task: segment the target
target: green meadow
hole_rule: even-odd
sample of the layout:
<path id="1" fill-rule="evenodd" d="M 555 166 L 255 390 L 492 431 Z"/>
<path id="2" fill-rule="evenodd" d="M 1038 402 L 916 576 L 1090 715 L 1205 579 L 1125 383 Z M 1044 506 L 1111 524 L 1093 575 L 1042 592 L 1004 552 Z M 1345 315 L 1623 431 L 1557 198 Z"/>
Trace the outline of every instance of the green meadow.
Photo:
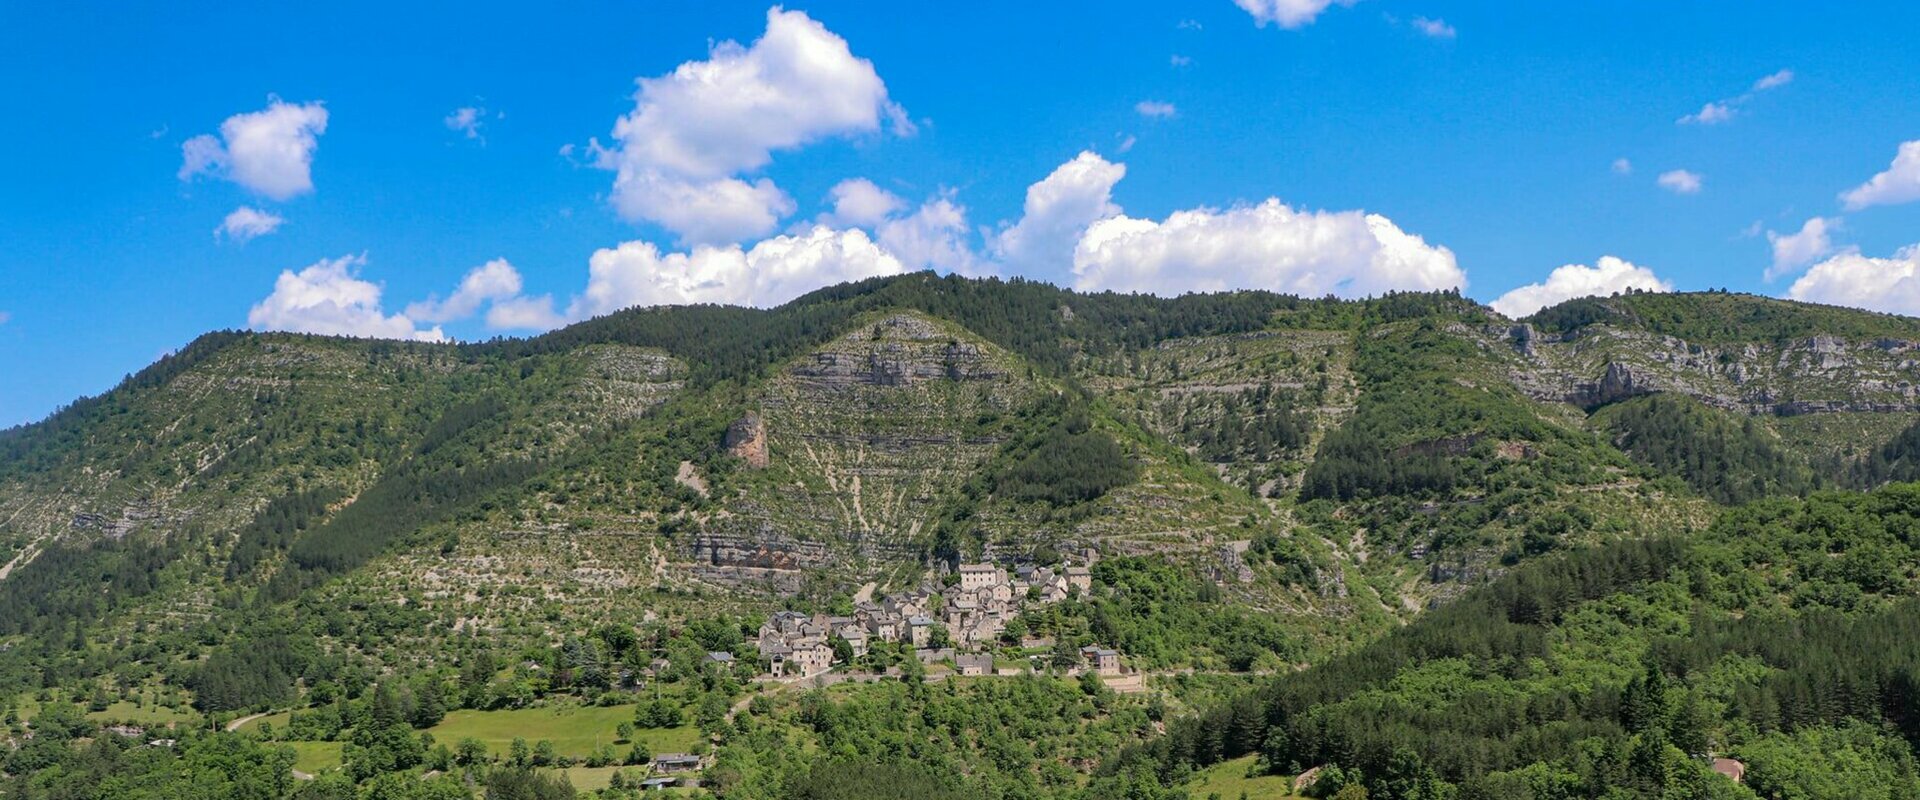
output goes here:
<path id="1" fill-rule="evenodd" d="M 567 705 L 489 711 L 459 710 L 448 713 L 443 721 L 429 730 L 437 741 L 453 746 L 462 739 L 473 738 L 484 742 L 493 756 L 505 755 L 514 739 L 523 738 L 531 745 L 543 740 L 551 741 L 559 755 L 583 759 L 602 745 L 612 745 L 621 756 L 629 744 L 619 742 L 616 729 L 621 722 L 632 722 L 636 705 L 627 704 L 606 707 Z M 653 753 L 690 751 L 702 741 L 699 730 L 690 723 L 680 727 L 663 729 L 640 728 L 636 730 L 635 739 L 646 744 Z"/>

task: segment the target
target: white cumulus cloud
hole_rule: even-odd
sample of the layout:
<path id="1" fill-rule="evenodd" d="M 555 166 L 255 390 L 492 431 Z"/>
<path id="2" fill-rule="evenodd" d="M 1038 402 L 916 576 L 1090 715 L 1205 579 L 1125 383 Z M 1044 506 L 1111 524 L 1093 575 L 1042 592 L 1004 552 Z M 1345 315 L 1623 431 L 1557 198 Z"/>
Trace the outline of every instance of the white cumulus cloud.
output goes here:
<path id="1" fill-rule="evenodd" d="M 1177 110 L 1173 103 L 1150 100 L 1142 100 L 1135 105 L 1135 109 L 1138 114 L 1150 118 L 1158 118 L 1162 119 L 1175 117 Z"/>
<path id="2" fill-rule="evenodd" d="M 485 108 L 473 107 L 463 107 L 455 109 L 444 118 L 443 123 L 449 130 L 461 133 L 468 139 L 478 140 L 482 138 L 481 130 L 486 112 Z"/>
<path id="3" fill-rule="evenodd" d="M 1735 111 L 1733 106 L 1727 101 L 1709 101 L 1697 112 L 1682 116 L 1677 122 L 1684 124 L 1714 125 L 1729 121 L 1734 117 Z"/>
<path id="4" fill-rule="evenodd" d="M 1090 151 L 1084 151 L 1027 189 L 1021 220 L 1003 228 L 994 238 L 992 249 L 999 260 L 1018 271 L 1042 275 L 1055 274 L 1070 264 L 1076 244 L 1090 225 L 1099 220 L 1121 214 L 1121 208 L 1112 202 L 1111 193 L 1114 186 L 1125 175 L 1126 166 L 1113 163 Z"/>
<path id="5" fill-rule="evenodd" d="M 731 177 L 702 181 L 693 181 L 667 176 L 653 171 L 623 176 L 616 184 L 615 201 L 623 213 L 633 218 L 650 220 L 673 232 L 683 241 L 695 243 L 728 243 L 762 235 L 776 228 L 782 219 L 794 213 L 798 205 L 768 178 L 749 181 Z"/>
<path id="6" fill-rule="evenodd" d="M 1703 175 L 1684 169 L 1675 169 L 1661 173 L 1657 178 L 1657 185 L 1677 194 L 1695 194 L 1701 191 L 1703 184 Z"/>
<path id="7" fill-rule="evenodd" d="M 1870 206 L 1900 204 L 1920 199 L 1920 140 L 1906 141 L 1899 146 L 1895 157 L 1888 169 L 1875 175 L 1865 183 L 1842 194 L 1841 198 L 1848 210 L 1859 210 Z"/>
<path id="8" fill-rule="evenodd" d="M 484 304 L 516 297 L 522 290 L 522 277 L 508 260 L 500 258 L 491 260 L 467 273 L 451 295 L 444 300 L 432 295 L 427 300 L 409 304 L 403 313 L 410 319 L 438 323 L 465 319 L 474 315 Z"/>
<path id="9" fill-rule="evenodd" d="M 243 243 L 255 238 L 273 233 L 285 222 L 284 218 L 276 214 L 247 206 L 242 206 L 229 213 L 214 231 L 215 239 L 225 238 L 238 243 Z"/>
<path id="10" fill-rule="evenodd" d="M 905 206 L 901 199 L 865 178 L 853 178 L 842 181 L 830 189 L 828 198 L 832 205 L 832 211 L 822 217 L 822 222 L 828 225 L 870 227 L 877 225 Z"/>
<path id="11" fill-rule="evenodd" d="M 176 176 L 184 181 L 203 174 L 224 178 L 270 199 L 283 200 L 312 191 L 311 168 L 318 137 L 326 132 L 329 114 L 321 103 L 291 104 L 271 96 L 266 110 L 234 115 L 222 123 L 219 137 L 204 133 L 183 143 L 183 163 Z"/>
<path id="12" fill-rule="evenodd" d="M 358 337 L 429 341 L 444 341 L 446 337 L 440 328 L 420 329 L 404 314 L 386 315 L 381 306 L 382 286 L 358 278 L 357 269 L 365 264 L 365 256 L 350 255 L 335 259 L 324 259 L 299 271 L 284 270 L 276 281 L 274 291 L 249 311 L 248 324 L 255 329 Z"/>
<path id="13" fill-rule="evenodd" d="M 1312 23 L 1319 15 L 1333 5 L 1350 5 L 1356 0 L 1234 0 L 1235 4 L 1253 16 L 1257 25 L 1263 27 L 1269 23 L 1274 23 L 1285 29 L 1296 29 Z"/>
<path id="14" fill-rule="evenodd" d="M 1622 157 L 1614 160 L 1611 165 L 1611 170 L 1614 174 L 1621 175 L 1630 175 L 1633 171 L 1633 165 L 1629 159 Z"/>
<path id="15" fill-rule="evenodd" d="M 1789 69 L 1783 69 L 1757 80 L 1751 90 L 1755 92 L 1764 91 L 1783 86 L 1791 82 L 1795 76 L 1793 71 Z"/>
<path id="16" fill-rule="evenodd" d="M 1890 258 L 1866 257 L 1852 247 L 1812 267 L 1789 288 L 1786 296 L 1795 300 L 1848 306 L 1897 314 L 1920 315 L 1920 243 L 1900 249 Z"/>
<path id="17" fill-rule="evenodd" d="M 524 330 L 543 331 L 562 326 L 569 321 L 554 310 L 552 295 L 541 295 L 536 297 L 518 296 L 497 300 L 491 303 L 485 317 L 487 327 L 494 330 Z"/>
<path id="18" fill-rule="evenodd" d="M 589 281 L 584 293 L 573 300 L 566 315 L 570 319 L 582 319 L 633 306 L 704 303 L 773 307 L 820 287 L 837 283 L 905 272 L 902 262 L 876 245 L 866 232 L 818 226 L 805 233 L 777 236 L 758 242 L 749 250 L 736 246 L 697 246 L 689 252 L 662 252 L 655 244 L 636 240 L 594 252 L 589 261 Z"/>
<path id="19" fill-rule="evenodd" d="M 1676 123 L 1684 125 L 1714 125 L 1731 121 L 1749 101 L 1759 94 L 1788 84 L 1796 77 L 1791 69 L 1781 69 L 1755 81 L 1746 92 L 1734 97 L 1708 102 L 1697 112 L 1680 117 Z"/>
<path id="20" fill-rule="evenodd" d="M 729 243 L 770 233 L 796 207 L 791 199 L 768 179 L 746 180 L 738 175 L 768 165 L 776 151 L 790 150 L 827 137 L 878 131 L 885 121 L 903 135 L 913 132 L 904 112 L 892 100 L 871 62 L 854 56 L 846 41 L 805 14 L 776 7 L 768 12 L 765 35 L 747 47 L 728 40 L 712 47 L 708 60 L 687 62 L 664 76 L 640 79 L 633 111 L 616 121 L 613 148 L 598 151 L 600 165 L 617 171 L 611 201 L 625 218 L 656 222 L 690 244 Z"/>
<path id="21" fill-rule="evenodd" d="M 1672 284 L 1658 277 L 1652 270 L 1610 255 L 1601 257 L 1594 266 L 1576 264 L 1564 265 L 1552 271 L 1544 282 L 1525 285 L 1507 292 L 1489 304 L 1496 311 L 1508 317 L 1516 319 L 1528 316 L 1544 308 L 1579 297 L 1606 296 L 1630 290 L 1672 292 Z"/>
<path id="22" fill-rule="evenodd" d="M 1350 297 L 1375 295 L 1392 290 L 1437 290 L 1464 286 L 1466 279 L 1452 252 L 1401 230 L 1384 216 L 1356 211 L 1312 212 L 1295 210 L 1274 198 L 1257 205 L 1221 210 L 1203 208 L 1176 212 L 1163 221 L 1116 216 L 1092 224 L 1074 250 L 1073 267 L 1076 289 L 1145 292 L 1167 296 L 1188 292 L 1263 289 L 1306 296 L 1333 294 Z"/>
<path id="23" fill-rule="evenodd" d="M 1450 24 L 1441 19 L 1421 17 L 1416 17 L 1411 20 L 1412 25 L 1423 34 L 1431 38 L 1448 39 L 1456 38 L 1457 30 Z"/>
<path id="24" fill-rule="evenodd" d="M 926 202 L 911 214 L 887 219 L 875 228 L 877 242 L 884 250 L 898 258 L 908 270 L 931 269 L 971 276 L 993 274 L 996 269 L 976 254 L 970 243 L 966 209 L 944 196 Z"/>
<path id="25" fill-rule="evenodd" d="M 1770 282 L 1829 254 L 1834 250 L 1829 233 L 1840 225 L 1841 219 L 1814 217 L 1807 220 L 1797 233 L 1784 234 L 1769 230 L 1765 232 L 1772 249 L 1773 258 L 1771 266 L 1764 272 L 1764 279 Z"/>

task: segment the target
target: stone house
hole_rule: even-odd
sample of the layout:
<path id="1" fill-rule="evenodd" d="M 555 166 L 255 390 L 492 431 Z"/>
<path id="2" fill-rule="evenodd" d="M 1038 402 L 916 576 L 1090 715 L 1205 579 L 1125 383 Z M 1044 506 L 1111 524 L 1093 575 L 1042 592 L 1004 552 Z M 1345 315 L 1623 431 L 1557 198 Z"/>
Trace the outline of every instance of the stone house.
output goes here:
<path id="1" fill-rule="evenodd" d="M 769 626 L 780 633 L 788 635 L 799 635 L 801 626 L 810 620 L 808 616 L 799 612 L 791 611 L 776 612 L 770 619 Z"/>
<path id="2" fill-rule="evenodd" d="M 867 634 L 861 628 L 849 626 L 841 637 L 849 644 L 853 656 L 857 658 L 867 655 L 870 644 Z"/>
<path id="3" fill-rule="evenodd" d="M 912 596 L 890 595 L 882 601 L 882 609 L 897 617 L 905 618 L 914 616 L 925 615 L 927 611 L 927 596 Z"/>
<path id="4" fill-rule="evenodd" d="M 933 627 L 936 623 L 933 619 L 923 616 L 913 616 L 907 622 L 910 634 L 909 638 L 911 645 L 917 649 L 926 647 L 930 644 Z"/>
<path id="5" fill-rule="evenodd" d="M 950 631 L 959 631 L 965 628 L 972 619 L 980 610 L 979 604 L 969 599 L 957 599 L 947 605 L 945 611 L 945 623 Z"/>
<path id="6" fill-rule="evenodd" d="M 969 653 L 956 655 L 954 659 L 957 672 L 963 676 L 981 676 L 995 674 L 994 659 L 991 653 Z"/>
<path id="7" fill-rule="evenodd" d="M 831 667 L 833 659 L 833 650 L 821 640 L 807 640 L 802 644 L 795 645 L 787 658 L 787 675 L 809 676 L 825 672 Z"/>
<path id="8" fill-rule="evenodd" d="M 963 592 L 969 592 L 1007 582 L 1004 572 L 994 564 L 981 564 L 961 564 L 958 570 L 960 580 L 959 587 Z"/>
<path id="9" fill-rule="evenodd" d="M 1089 646 L 1081 649 L 1082 658 L 1086 661 L 1088 667 L 1103 675 L 1117 675 L 1123 672 L 1119 653 L 1113 650 Z"/>
<path id="10" fill-rule="evenodd" d="M 781 642 L 775 641 L 770 643 L 763 643 L 760 648 L 760 653 L 769 663 L 769 673 L 775 677 L 781 677 L 786 674 L 788 663 L 792 657 L 793 649 Z"/>
<path id="11" fill-rule="evenodd" d="M 894 615 L 887 614 L 870 617 L 865 623 L 868 632 L 875 640 L 890 641 L 896 641 L 902 638 L 902 619 Z"/>

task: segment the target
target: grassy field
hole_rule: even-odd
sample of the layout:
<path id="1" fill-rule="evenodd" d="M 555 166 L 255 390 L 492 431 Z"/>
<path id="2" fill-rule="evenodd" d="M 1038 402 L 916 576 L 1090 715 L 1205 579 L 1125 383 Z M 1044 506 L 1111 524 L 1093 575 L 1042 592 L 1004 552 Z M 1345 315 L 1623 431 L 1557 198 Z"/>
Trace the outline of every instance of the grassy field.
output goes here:
<path id="1" fill-rule="evenodd" d="M 337 768 L 342 764 L 342 754 L 343 742 L 285 742 L 280 744 L 294 749 L 297 755 L 293 769 L 312 775 Z"/>
<path id="2" fill-rule="evenodd" d="M 256 732 L 265 724 L 270 724 L 276 732 L 283 732 L 288 724 L 291 717 L 291 712 L 283 711 L 252 719 L 235 730 L 239 732 Z"/>
<path id="3" fill-rule="evenodd" d="M 158 726 L 176 723 L 192 724 L 200 720 L 200 716 L 196 714 L 150 704 L 143 708 L 131 702 L 123 701 L 113 703 L 106 710 L 87 713 L 87 718 L 96 722 L 111 721 L 129 721 L 148 726 Z"/>
<path id="4" fill-rule="evenodd" d="M 132 701 L 116 701 L 100 712 L 84 712 L 86 718 L 95 722 L 117 722 L 126 721 L 147 726 L 157 726 L 178 723 L 196 724 L 201 720 L 201 716 L 190 710 L 183 711 L 169 708 L 159 704 L 155 695 L 151 693 L 141 693 L 146 702 L 144 708 Z M 42 703 L 31 695 L 23 695 L 15 698 L 15 709 L 22 722 L 29 722 L 39 714 Z M 60 703 L 72 702 L 63 694 L 55 693 L 49 702 Z"/>
<path id="5" fill-rule="evenodd" d="M 1200 772 L 1188 784 L 1190 796 L 1196 800 L 1203 800 L 1216 795 L 1223 800 L 1237 800 L 1242 797 L 1252 800 L 1278 800 L 1297 797 L 1291 793 L 1291 776 L 1263 775 L 1251 778 L 1246 777 L 1249 767 L 1253 766 L 1257 756 L 1250 755 L 1221 763 Z"/>
<path id="6" fill-rule="evenodd" d="M 627 745 L 616 743 L 618 723 L 633 721 L 635 705 L 623 705 L 603 707 L 565 705 L 550 707 L 488 711 L 462 710 L 450 712 L 441 723 L 429 730 L 437 741 L 453 746 L 462 739 L 470 737 L 486 743 L 491 754 L 504 755 L 515 738 L 523 738 L 531 745 L 543 739 L 552 741 L 558 754 L 578 758 L 586 757 L 603 744 L 611 745 L 623 756 Z M 702 740 L 698 729 L 690 723 L 676 729 L 638 729 L 634 738 L 645 743 L 652 752 L 688 752 Z"/>

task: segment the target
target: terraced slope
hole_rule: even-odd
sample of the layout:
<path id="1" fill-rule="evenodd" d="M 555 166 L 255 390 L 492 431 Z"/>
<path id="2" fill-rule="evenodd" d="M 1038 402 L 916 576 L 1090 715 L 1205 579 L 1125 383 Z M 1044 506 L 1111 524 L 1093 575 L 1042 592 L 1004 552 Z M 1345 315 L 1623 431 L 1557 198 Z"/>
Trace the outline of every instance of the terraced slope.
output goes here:
<path id="1" fill-rule="evenodd" d="M 886 560 L 918 560 L 921 535 L 928 529 L 936 505 L 983 466 L 1010 436 L 1008 417 L 1052 390 L 1015 356 L 956 326 L 917 313 L 897 313 L 858 323 L 850 332 L 793 360 L 755 394 L 739 422 L 730 429 L 728 445 L 744 462 L 691 547 L 695 558 L 720 568 L 765 566 L 814 569 L 849 556 Z"/>
<path id="2" fill-rule="evenodd" d="M 827 601 L 865 584 L 912 586 L 938 563 L 980 558 L 1013 561 L 1085 552 L 1163 560 L 1215 587 L 1207 596 L 1276 614 L 1329 637 L 1361 639 L 1535 557 L 1581 543 L 1697 529 L 1720 501 L 1905 475 L 1920 414 L 1920 324 L 1897 318 L 1731 295 L 1633 296 L 1576 301 L 1516 323 L 1450 293 L 1321 302 L 1254 293 L 1176 298 L 1076 294 L 1048 286 L 914 275 L 826 289 L 779 309 L 632 309 L 531 340 L 469 345 L 398 344 L 271 334 L 212 334 L 109 392 L 38 425 L 0 433 L 0 606 L 16 613 L 0 636 L 95 635 L 188 661 L 225 630 L 291 608 L 381 609 L 378 635 L 329 621 L 319 644 L 373 665 L 432 656 L 450 637 L 479 633 L 541 643 L 618 617 L 649 619 Z M 1789 463 L 1730 481 L 1706 478 L 1723 460 Z"/>

